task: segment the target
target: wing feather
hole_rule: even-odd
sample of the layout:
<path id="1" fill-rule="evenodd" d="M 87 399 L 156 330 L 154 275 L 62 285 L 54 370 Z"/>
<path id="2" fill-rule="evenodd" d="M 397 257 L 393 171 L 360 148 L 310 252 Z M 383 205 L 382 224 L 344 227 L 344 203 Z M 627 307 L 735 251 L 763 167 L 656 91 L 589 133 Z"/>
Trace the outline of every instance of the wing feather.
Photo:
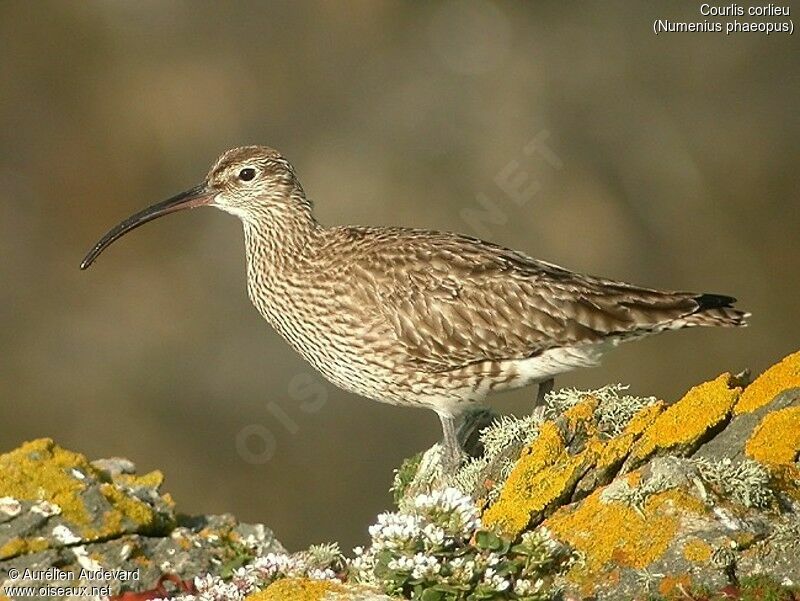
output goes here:
<path id="1" fill-rule="evenodd" d="M 663 292 L 579 274 L 499 246 L 456 234 L 395 228 L 348 228 L 347 239 L 357 241 L 358 246 L 350 256 L 351 266 L 373 288 L 368 295 L 376 300 L 377 310 L 408 361 L 418 369 L 431 372 L 451 370 L 478 362 L 528 358 L 552 348 L 598 342 L 610 336 L 641 333 L 695 312 L 699 305 L 692 293 Z"/>

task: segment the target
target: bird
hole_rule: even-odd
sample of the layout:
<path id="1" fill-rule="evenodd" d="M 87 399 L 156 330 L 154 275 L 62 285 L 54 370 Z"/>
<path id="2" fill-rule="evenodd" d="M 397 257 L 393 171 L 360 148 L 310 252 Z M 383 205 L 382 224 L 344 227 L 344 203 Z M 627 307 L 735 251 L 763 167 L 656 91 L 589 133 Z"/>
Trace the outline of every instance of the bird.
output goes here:
<path id="1" fill-rule="evenodd" d="M 604 354 L 620 344 L 666 331 L 699 326 L 744 327 L 750 314 L 735 307 L 736 298 L 718 294 L 664 291 L 579 273 L 502 246 L 458 233 L 399 227 L 325 226 L 315 219 L 313 207 L 290 162 L 270 146 L 250 145 L 227 150 L 216 160 L 200 184 L 132 215 L 108 231 L 85 256 L 80 267 L 86 270 L 113 241 L 151 220 L 185 209 L 211 206 L 238 217 L 243 225 L 248 295 L 253 305 L 285 341 L 334 385 L 362 397 L 395 405 L 429 408 L 437 413 L 442 424 L 441 464 L 444 470 L 456 469 L 466 457 L 457 437 L 457 425 L 467 410 L 483 403 L 490 393 L 538 384 L 537 404 L 552 389 L 555 376 L 579 368 L 597 366 Z"/>

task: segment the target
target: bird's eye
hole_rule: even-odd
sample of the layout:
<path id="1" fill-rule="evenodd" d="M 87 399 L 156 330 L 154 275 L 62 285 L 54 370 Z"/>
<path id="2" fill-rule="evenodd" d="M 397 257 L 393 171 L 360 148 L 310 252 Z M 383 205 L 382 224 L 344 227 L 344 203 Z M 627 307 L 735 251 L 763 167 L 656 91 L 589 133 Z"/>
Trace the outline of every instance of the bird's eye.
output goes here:
<path id="1" fill-rule="evenodd" d="M 247 167 L 241 170 L 238 175 L 239 179 L 243 181 L 250 181 L 254 179 L 256 174 L 255 169 Z"/>

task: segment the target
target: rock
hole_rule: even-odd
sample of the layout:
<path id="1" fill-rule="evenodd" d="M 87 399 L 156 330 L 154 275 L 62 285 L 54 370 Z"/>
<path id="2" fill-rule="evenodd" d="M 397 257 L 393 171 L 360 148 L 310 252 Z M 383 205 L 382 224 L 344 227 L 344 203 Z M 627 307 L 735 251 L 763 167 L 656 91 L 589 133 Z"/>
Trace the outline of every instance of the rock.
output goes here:
<path id="1" fill-rule="evenodd" d="M 800 353 L 796 353 L 766 372 L 743 391 L 738 382 L 727 374 L 694 388 L 670 408 L 658 402 L 642 408 L 616 437 L 603 436 L 598 421 L 598 404 L 589 394 L 561 416 L 540 424 L 538 435 L 523 451 L 501 489 L 498 498 L 484 510 L 484 521 L 514 536 L 530 529 L 545 529 L 577 551 L 582 559 L 563 575 L 562 584 L 571 595 L 613 598 L 638 597 L 652 592 L 666 594 L 677 586 L 698 586 L 718 590 L 749 576 L 766 575 L 777 581 L 800 582 L 800 478 L 797 461 L 800 450 Z"/>
<path id="2" fill-rule="evenodd" d="M 252 550 L 282 552 L 283 548 L 264 526 L 240 524 L 231 516 L 176 517 L 171 497 L 158 491 L 164 477 L 158 472 L 137 476 L 132 461 L 117 459 L 89 462 L 82 455 L 62 449 L 48 438 L 23 444 L 19 449 L 0 456 L 0 591 L 11 586 L 64 587 L 75 593 L 55 596 L 85 598 L 93 586 L 111 596 L 127 590 L 140 591 L 153 589 L 163 574 L 173 574 L 180 580 L 187 580 L 243 563 L 251 556 Z"/>
<path id="3" fill-rule="evenodd" d="M 275 582 L 262 591 L 247 596 L 245 601 L 286 601 L 290 600 L 297 601 L 391 601 L 390 597 L 369 590 L 362 587 L 342 584 L 330 581 L 316 581 L 301 579 L 283 579 Z"/>
<path id="4" fill-rule="evenodd" d="M 68 585 L 73 593 L 56 596 L 78 599 L 78 586 L 110 587 L 97 595 L 149 590 L 145 595 L 119 596 L 120 600 L 162 597 L 240 601 L 353 601 L 503 599 L 537 601 L 554 598 L 639 599 L 651 596 L 695 598 L 693 591 L 716 591 L 723 597 L 800 599 L 800 353 L 794 353 L 751 382 L 726 374 L 693 388 L 676 403 L 627 395 L 619 385 L 586 392 L 568 389 L 549 394 L 545 408 L 526 418 L 500 417 L 479 410 L 470 414 L 458 434 L 471 456 L 456 473 L 441 473 L 438 445 L 404 463 L 395 475 L 394 488 L 398 511 L 382 514 L 370 529 L 371 545 L 345 560 L 336 545 L 321 545 L 288 555 L 265 526 L 240 524 L 231 516 L 176 517 L 171 497 L 160 492 L 162 477 L 157 471 L 139 477 L 132 462 L 119 458 L 91 462 L 43 438 L 0 457 L 0 592 L 12 585 Z"/>

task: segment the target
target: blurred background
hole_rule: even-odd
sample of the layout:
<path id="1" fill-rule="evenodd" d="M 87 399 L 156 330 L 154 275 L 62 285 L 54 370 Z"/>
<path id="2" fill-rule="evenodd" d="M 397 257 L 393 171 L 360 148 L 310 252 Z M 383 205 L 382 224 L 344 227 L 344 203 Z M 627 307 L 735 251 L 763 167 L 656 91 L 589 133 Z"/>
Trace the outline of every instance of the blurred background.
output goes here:
<path id="1" fill-rule="evenodd" d="M 228 147 L 251 143 L 274 145 L 292 161 L 324 224 L 391 224 L 463 231 L 578 270 L 650 286 L 734 294 L 754 315 L 749 330 L 696 330 L 666 335 L 620 348 L 600 368 L 562 376 L 556 386 L 596 387 L 613 382 L 629 383 L 633 392 L 674 400 L 692 385 L 728 370 L 761 369 L 798 348 L 800 69 L 797 39 L 784 34 L 660 34 L 652 33 L 653 19 L 701 20 L 696 3 L 561 2 L 232 2 L 95 0 L 82 2 L 1 2 L 0 14 L 0 452 L 44 435 L 93 458 L 116 455 L 132 458 L 141 470 L 162 469 L 180 509 L 190 513 L 226 512 L 271 526 L 290 550 L 328 539 L 358 545 L 376 512 L 388 507 L 392 468 L 440 437 L 434 413 L 386 406 L 346 394 L 326 384 L 267 327 L 246 296 L 242 234 L 237 219 L 208 208 L 157 221 L 116 243 L 87 273 L 77 270 L 81 257 L 107 228 L 133 212 L 199 182 L 216 156 Z M 525 413 L 535 393 L 532 389 L 499 396 L 494 405 L 503 412 Z"/>

